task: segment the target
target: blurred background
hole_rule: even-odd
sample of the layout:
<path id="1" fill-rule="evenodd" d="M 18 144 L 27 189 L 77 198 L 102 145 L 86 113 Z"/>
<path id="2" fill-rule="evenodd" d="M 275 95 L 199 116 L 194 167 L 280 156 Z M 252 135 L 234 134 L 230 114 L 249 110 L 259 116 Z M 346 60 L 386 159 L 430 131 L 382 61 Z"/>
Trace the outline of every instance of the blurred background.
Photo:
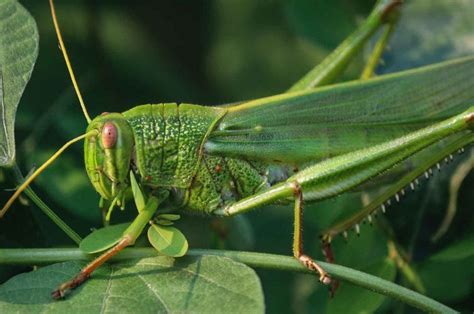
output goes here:
<path id="1" fill-rule="evenodd" d="M 104 112 L 121 112 L 139 104 L 169 102 L 185 102 L 204 105 L 217 105 L 281 93 L 338 45 L 369 13 L 375 1 L 363 0 L 307 0 L 146 1 L 63 1 L 56 2 L 57 14 L 73 66 L 91 117 Z M 457 200 L 457 212 L 445 236 L 435 243 L 431 239 L 444 217 L 449 199 L 449 182 L 458 167 L 472 152 L 468 150 L 414 192 L 409 193 L 401 203 L 391 208 L 383 220 L 394 233 L 387 237 L 387 228 L 363 225 L 360 238 L 350 233 L 348 243 L 338 237 L 333 243 L 337 263 L 362 270 L 424 292 L 428 295 L 459 310 L 474 309 L 473 288 L 474 237 L 473 230 L 474 176 L 470 173 L 462 184 Z M 47 1 L 27 0 L 21 2 L 37 20 L 40 36 L 39 58 L 18 110 L 16 126 L 17 158 L 24 174 L 40 164 L 67 140 L 84 132 L 86 126 L 57 43 Z M 399 25 L 383 61 L 377 70 L 379 74 L 397 71 L 474 53 L 474 2 L 467 0 L 406 1 Z M 193 248 L 219 248 L 258 251 L 289 255 L 291 251 L 293 213 L 290 207 L 270 207 L 228 221 L 190 216 L 179 223 Z M 326 289 L 317 283 L 316 277 L 283 272 L 257 270 L 262 281 L 268 313 L 315 312 L 342 313 L 348 309 L 400 313 L 414 311 L 409 307 L 359 288 L 343 284 L 333 300 L 329 300 Z M 42 199 L 83 236 L 101 225 L 98 197 L 89 182 L 84 169 L 82 144 L 76 144 L 39 178 L 33 186 Z M 38 247 L 73 246 L 72 242 L 34 206 L 19 201 L 0 224 L 0 247 Z M 339 219 L 360 208 L 360 193 L 352 193 L 307 208 L 305 219 L 305 248 L 318 259 L 322 259 L 318 234 Z M 356 79 L 362 69 L 369 47 L 353 61 L 341 80 Z M 402 249 L 395 252 L 406 256 L 414 276 L 411 281 L 407 276 L 407 268 L 399 265 L 388 243 L 397 243 Z M 1 200 L 6 200 L 10 193 L 2 190 L 14 187 L 14 183 L 0 173 Z M 25 268 L 0 268 L 1 282 Z M 133 216 L 133 207 L 126 212 L 114 212 L 113 221 L 123 221 Z M 418 278 L 423 284 L 413 285 L 413 278 Z"/>

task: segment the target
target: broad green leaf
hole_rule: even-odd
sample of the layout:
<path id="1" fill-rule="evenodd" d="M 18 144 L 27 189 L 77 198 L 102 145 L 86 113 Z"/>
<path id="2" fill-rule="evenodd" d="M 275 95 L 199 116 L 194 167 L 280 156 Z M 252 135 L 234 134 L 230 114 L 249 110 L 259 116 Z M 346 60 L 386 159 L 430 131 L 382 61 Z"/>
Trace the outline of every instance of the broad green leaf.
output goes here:
<path id="1" fill-rule="evenodd" d="M 347 312 L 356 313 L 372 313 L 378 309 L 385 299 L 386 297 L 368 290 L 357 287 L 354 287 L 347 283 L 343 283 L 336 293 L 334 299 L 328 302 L 327 313 L 343 313 Z M 396 267 L 393 261 L 387 258 L 386 258 L 373 264 L 364 270 L 386 280 L 392 281 L 395 279 L 396 271 Z"/>
<path id="2" fill-rule="evenodd" d="M 419 273 L 428 295 L 433 298 L 441 302 L 456 302 L 470 296 L 472 300 L 472 286 L 474 275 L 474 269 L 472 266 L 474 263 L 474 256 L 471 256 L 464 259 L 454 260 L 449 260 L 429 259 L 418 266 Z"/>
<path id="3" fill-rule="evenodd" d="M 153 247 L 160 253 L 168 256 L 177 257 L 183 256 L 187 252 L 188 248 L 188 243 L 184 235 L 177 229 L 173 227 L 160 225 L 152 224 L 148 230 L 148 238 Z"/>
<path id="4" fill-rule="evenodd" d="M 143 194 L 140 188 L 132 171 L 130 171 L 130 180 L 135 203 L 137 208 L 138 212 L 141 212 L 145 208 L 146 202 Z"/>
<path id="5" fill-rule="evenodd" d="M 455 244 L 454 244 L 430 257 L 430 261 L 453 261 L 465 259 L 474 256 L 474 233 L 473 235 L 468 236 L 464 239 Z"/>
<path id="6" fill-rule="evenodd" d="M 80 248 L 83 252 L 92 254 L 103 251 L 113 246 L 119 241 L 122 236 L 124 231 L 129 227 L 130 223 L 125 223 L 104 227 L 93 232 L 83 239 L 80 244 Z"/>
<path id="7" fill-rule="evenodd" d="M 453 244 L 432 256 L 419 265 L 418 269 L 424 285 L 426 286 L 427 293 L 434 298 L 443 302 L 449 302 L 456 301 L 469 296 L 472 292 L 472 279 L 474 275 L 474 270 L 472 266 L 474 262 L 474 247 L 473 243 L 474 237 L 470 235 L 461 240 L 457 243 Z"/>
<path id="8" fill-rule="evenodd" d="M 103 266 L 82 286 L 74 291 L 64 301 L 52 301 L 50 294 L 58 285 L 74 276 L 85 263 L 71 262 L 56 264 L 14 277 L 0 287 L 0 313 L 70 313 L 73 308 L 74 312 L 89 313 L 204 313 L 264 313 L 263 292 L 258 278 L 254 271 L 245 265 L 226 258 L 214 256 L 202 256 L 200 257 L 185 257 L 178 259 L 167 257 L 155 257 Z"/>
<path id="9" fill-rule="evenodd" d="M 10 166 L 14 163 L 15 154 L 14 126 L 17 107 L 26 85 L 30 78 L 38 53 L 38 34 L 36 24 L 34 20 L 26 10 L 16 0 L 0 0 L 0 68 L 3 93 L 0 94 L 0 166 Z"/>

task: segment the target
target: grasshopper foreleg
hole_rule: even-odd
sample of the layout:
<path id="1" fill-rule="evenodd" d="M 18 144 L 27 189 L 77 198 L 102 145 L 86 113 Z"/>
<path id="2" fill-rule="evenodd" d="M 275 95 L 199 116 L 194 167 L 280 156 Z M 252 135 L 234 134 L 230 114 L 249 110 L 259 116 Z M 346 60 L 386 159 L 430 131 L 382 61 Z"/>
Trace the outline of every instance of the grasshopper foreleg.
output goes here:
<path id="1" fill-rule="evenodd" d="M 128 246 L 133 245 L 153 216 L 158 208 L 160 201 L 157 197 L 151 196 L 142 210 L 135 219 L 125 231 L 118 242 L 110 249 L 98 257 L 81 270 L 75 277 L 59 286 L 60 287 L 51 293 L 51 294 L 54 299 L 61 299 L 70 291 L 76 288 L 86 281 L 96 269 L 120 252 Z"/>
<path id="2" fill-rule="evenodd" d="M 133 242 L 131 237 L 127 235 L 122 238 L 116 245 L 101 255 L 90 263 L 85 267 L 72 279 L 62 284 L 55 290 L 50 295 L 55 299 L 60 299 L 64 298 L 67 293 L 72 290 L 76 288 L 86 281 L 97 268 L 99 267 L 115 255 L 131 244 Z"/>

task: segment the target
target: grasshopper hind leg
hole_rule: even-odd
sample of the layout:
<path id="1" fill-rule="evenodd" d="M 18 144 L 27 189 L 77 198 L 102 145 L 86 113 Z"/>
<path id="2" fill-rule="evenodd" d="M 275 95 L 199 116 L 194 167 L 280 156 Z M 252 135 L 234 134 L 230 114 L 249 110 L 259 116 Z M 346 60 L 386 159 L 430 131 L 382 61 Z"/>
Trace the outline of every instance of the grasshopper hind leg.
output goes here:
<path id="1" fill-rule="evenodd" d="M 294 211 L 294 224 L 293 247 L 293 254 L 295 258 L 307 268 L 314 271 L 318 272 L 320 276 L 319 281 L 327 285 L 331 284 L 332 280 L 329 274 L 316 262 L 310 257 L 304 253 L 303 246 L 302 226 L 303 212 L 303 195 L 300 185 L 295 183 L 294 186 L 294 196 L 295 200 Z"/>

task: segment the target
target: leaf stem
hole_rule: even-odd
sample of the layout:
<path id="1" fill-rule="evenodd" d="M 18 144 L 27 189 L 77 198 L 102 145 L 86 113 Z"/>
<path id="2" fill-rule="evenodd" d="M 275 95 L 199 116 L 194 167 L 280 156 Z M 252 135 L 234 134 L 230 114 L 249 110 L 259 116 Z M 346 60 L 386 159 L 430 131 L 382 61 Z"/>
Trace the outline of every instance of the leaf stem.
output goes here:
<path id="1" fill-rule="evenodd" d="M 378 293 L 384 295 L 392 297 L 413 306 L 425 312 L 442 313 L 457 313 L 454 310 L 438 302 L 423 295 L 396 284 L 366 273 L 340 265 L 318 262 L 324 269 L 334 277 L 347 282 Z M 40 249 L 0 249 L 0 265 L 5 264 L 20 264 L 27 265 L 48 264 L 52 263 L 76 260 L 89 260 L 93 258 L 93 255 L 88 255 L 76 248 L 61 248 L 47 249 L 44 248 Z M 190 249 L 187 255 L 193 256 L 210 255 L 227 257 L 245 264 L 252 267 L 308 273 L 313 273 L 304 267 L 292 257 L 272 254 L 237 251 L 214 250 L 202 249 Z M 112 259 L 116 262 L 131 259 L 136 259 L 148 257 L 155 257 L 159 254 L 152 248 L 128 248 Z"/>
<path id="2" fill-rule="evenodd" d="M 53 210 L 48 207 L 32 189 L 28 186 L 24 192 L 30 199 L 34 203 L 40 208 L 43 213 L 47 216 L 73 241 L 78 244 L 83 240 L 74 230 L 70 228 L 68 224 L 61 219 Z M 16 162 L 13 167 L 13 171 L 18 184 L 22 184 L 25 180 Z"/>

